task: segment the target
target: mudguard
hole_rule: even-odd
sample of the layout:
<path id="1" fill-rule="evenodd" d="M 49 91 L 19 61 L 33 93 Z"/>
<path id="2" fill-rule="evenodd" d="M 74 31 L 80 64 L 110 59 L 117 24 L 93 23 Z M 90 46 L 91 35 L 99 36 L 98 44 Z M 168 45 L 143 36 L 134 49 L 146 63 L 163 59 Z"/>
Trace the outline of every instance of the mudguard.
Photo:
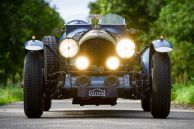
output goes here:
<path id="1" fill-rule="evenodd" d="M 146 75 L 148 78 L 149 74 L 149 64 L 150 52 L 150 48 L 149 48 L 146 50 L 145 51 L 141 57 L 141 61 L 142 71 L 143 75 Z"/>
<path id="2" fill-rule="evenodd" d="M 154 40 L 152 43 L 153 47 L 155 51 L 163 53 L 166 52 L 171 52 L 173 50 L 172 47 L 171 42 L 170 44 L 167 40 L 163 39 L 158 39 L 160 40 Z"/>
<path id="3" fill-rule="evenodd" d="M 152 41 L 152 46 L 151 46 L 146 50 L 144 52 L 141 56 L 141 63 L 142 69 L 142 73 L 148 77 L 150 73 L 149 72 L 150 63 L 149 65 L 150 62 L 150 58 L 151 56 L 150 51 L 153 51 L 150 49 L 153 49 L 157 52 L 165 53 L 170 52 L 173 50 L 171 43 L 170 44 L 167 40 L 161 39 L 156 40 Z"/>
<path id="4" fill-rule="evenodd" d="M 43 42 L 38 40 L 30 40 L 26 42 L 25 45 L 25 49 L 29 51 L 34 51 L 43 50 Z"/>

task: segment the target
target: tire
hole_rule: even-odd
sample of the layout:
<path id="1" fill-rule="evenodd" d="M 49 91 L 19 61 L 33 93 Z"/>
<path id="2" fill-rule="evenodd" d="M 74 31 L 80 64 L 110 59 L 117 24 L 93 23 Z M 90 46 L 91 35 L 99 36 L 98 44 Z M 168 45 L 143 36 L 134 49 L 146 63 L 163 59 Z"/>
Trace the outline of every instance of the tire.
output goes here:
<path id="1" fill-rule="evenodd" d="M 165 118 L 169 115 L 170 111 L 171 97 L 171 78 L 170 71 L 171 73 L 170 65 L 170 61 L 169 57 L 167 53 L 157 53 L 157 52 L 153 55 L 152 60 L 152 66 L 151 71 L 152 79 L 151 98 L 151 113 L 154 118 Z"/>
<path id="2" fill-rule="evenodd" d="M 59 57 L 56 56 L 60 55 L 58 53 L 57 46 L 57 42 L 55 37 L 53 36 L 44 36 L 42 40 L 44 44 L 44 69 L 45 73 L 46 77 L 45 75 L 45 80 L 55 80 L 55 78 L 49 78 L 48 74 L 50 74 L 56 72 L 60 70 L 60 66 Z"/>
<path id="3" fill-rule="evenodd" d="M 51 99 L 49 98 L 44 98 L 43 107 L 44 112 L 45 111 L 49 111 L 49 110 L 51 107 Z"/>
<path id="4" fill-rule="evenodd" d="M 141 105 L 143 110 L 147 112 L 151 111 L 150 110 L 150 96 L 146 96 L 146 97 L 141 99 Z"/>
<path id="5" fill-rule="evenodd" d="M 43 88 L 43 71 L 42 73 L 43 59 L 42 54 L 38 51 L 34 52 L 28 52 L 25 57 L 24 66 L 24 109 L 25 115 L 29 118 L 39 118 L 42 114 L 43 113 L 42 108 Z"/>

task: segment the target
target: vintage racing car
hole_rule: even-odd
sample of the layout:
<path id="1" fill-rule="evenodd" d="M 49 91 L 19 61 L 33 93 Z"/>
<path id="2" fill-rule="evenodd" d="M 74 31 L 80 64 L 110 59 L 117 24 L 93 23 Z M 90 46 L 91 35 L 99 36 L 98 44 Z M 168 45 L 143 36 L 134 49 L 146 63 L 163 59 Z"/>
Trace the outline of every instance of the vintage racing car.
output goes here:
<path id="1" fill-rule="evenodd" d="M 89 105 L 111 105 L 113 106 L 117 104 L 117 98 L 134 99 L 141 99 L 142 107 L 144 111 L 151 111 L 152 116 L 156 118 L 165 118 L 169 115 L 171 98 L 171 72 L 170 59 L 168 53 L 172 51 L 172 45 L 162 37 L 151 42 L 150 45 L 144 47 L 140 52 L 136 52 L 136 45 L 130 37 L 124 18 L 118 15 L 113 14 L 110 14 L 100 17 L 94 15 L 88 18 L 84 17 L 78 18 L 74 17 L 66 21 L 63 29 L 61 29 L 61 35 L 59 39 L 54 36 L 44 36 L 42 41 L 36 40 L 35 37 L 25 43 L 24 77 L 24 111 L 27 117 L 32 118 L 40 117 L 44 111 L 47 111 L 51 108 L 51 99 L 67 99 L 72 98 L 72 104 Z"/>

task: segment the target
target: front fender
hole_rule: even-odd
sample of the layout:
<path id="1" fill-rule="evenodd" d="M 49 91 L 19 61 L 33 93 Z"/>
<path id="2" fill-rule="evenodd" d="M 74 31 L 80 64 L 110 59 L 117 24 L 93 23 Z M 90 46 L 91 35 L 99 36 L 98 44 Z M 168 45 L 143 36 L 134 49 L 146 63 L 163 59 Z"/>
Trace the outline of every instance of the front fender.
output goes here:
<path id="1" fill-rule="evenodd" d="M 151 46 L 142 53 L 141 57 L 140 61 L 141 60 L 142 73 L 148 77 L 149 77 L 150 73 L 150 58 L 151 58 L 154 51 L 155 50 L 157 52 L 165 53 L 170 52 L 173 50 L 171 43 L 170 44 L 167 40 L 161 39 L 157 40 L 155 40 L 153 41 Z"/>
<path id="2" fill-rule="evenodd" d="M 149 65 L 150 61 L 149 63 L 150 57 L 150 48 L 149 48 L 146 50 L 145 51 L 141 56 L 141 61 L 142 73 L 148 77 L 149 77 L 149 73 L 150 75 L 149 70 Z"/>
<path id="3" fill-rule="evenodd" d="M 25 49 L 28 51 L 34 51 L 43 50 L 43 42 L 38 40 L 30 40 L 26 42 L 25 45 Z"/>
<path id="4" fill-rule="evenodd" d="M 163 53 L 167 52 L 171 52 L 173 49 L 172 44 L 168 42 L 169 41 L 162 39 L 158 39 L 160 40 L 156 40 L 152 41 L 152 44 L 155 51 Z"/>

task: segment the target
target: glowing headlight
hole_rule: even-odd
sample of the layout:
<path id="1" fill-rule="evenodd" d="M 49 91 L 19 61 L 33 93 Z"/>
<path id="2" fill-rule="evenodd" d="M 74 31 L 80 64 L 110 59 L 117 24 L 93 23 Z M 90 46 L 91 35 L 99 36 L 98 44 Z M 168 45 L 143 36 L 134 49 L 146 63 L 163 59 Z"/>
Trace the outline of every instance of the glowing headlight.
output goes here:
<path id="1" fill-rule="evenodd" d="M 118 68 L 120 63 L 118 58 L 116 57 L 109 57 L 106 62 L 106 66 L 111 70 L 116 70 Z"/>
<path id="2" fill-rule="evenodd" d="M 59 50 L 62 56 L 66 57 L 67 58 L 71 58 L 75 56 L 78 52 L 79 48 L 77 42 L 75 40 L 71 39 L 65 39 L 60 43 L 59 48 Z"/>
<path id="3" fill-rule="evenodd" d="M 129 39 L 124 39 L 120 41 L 119 41 L 116 47 L 116 50 L 118 54 L 121 58 L 130 58 L 135 52 L 135 46 L 134 42 Z"/>
<path id="4" fill-rule="evenodd" d="M 87 68 L 88 68 L 89 64 L 89 61 L 87 57 L 81 56 L 77 58 L 75 64 L 76 62 L 76 67 L 81 70 L 83 70 Z"/>

